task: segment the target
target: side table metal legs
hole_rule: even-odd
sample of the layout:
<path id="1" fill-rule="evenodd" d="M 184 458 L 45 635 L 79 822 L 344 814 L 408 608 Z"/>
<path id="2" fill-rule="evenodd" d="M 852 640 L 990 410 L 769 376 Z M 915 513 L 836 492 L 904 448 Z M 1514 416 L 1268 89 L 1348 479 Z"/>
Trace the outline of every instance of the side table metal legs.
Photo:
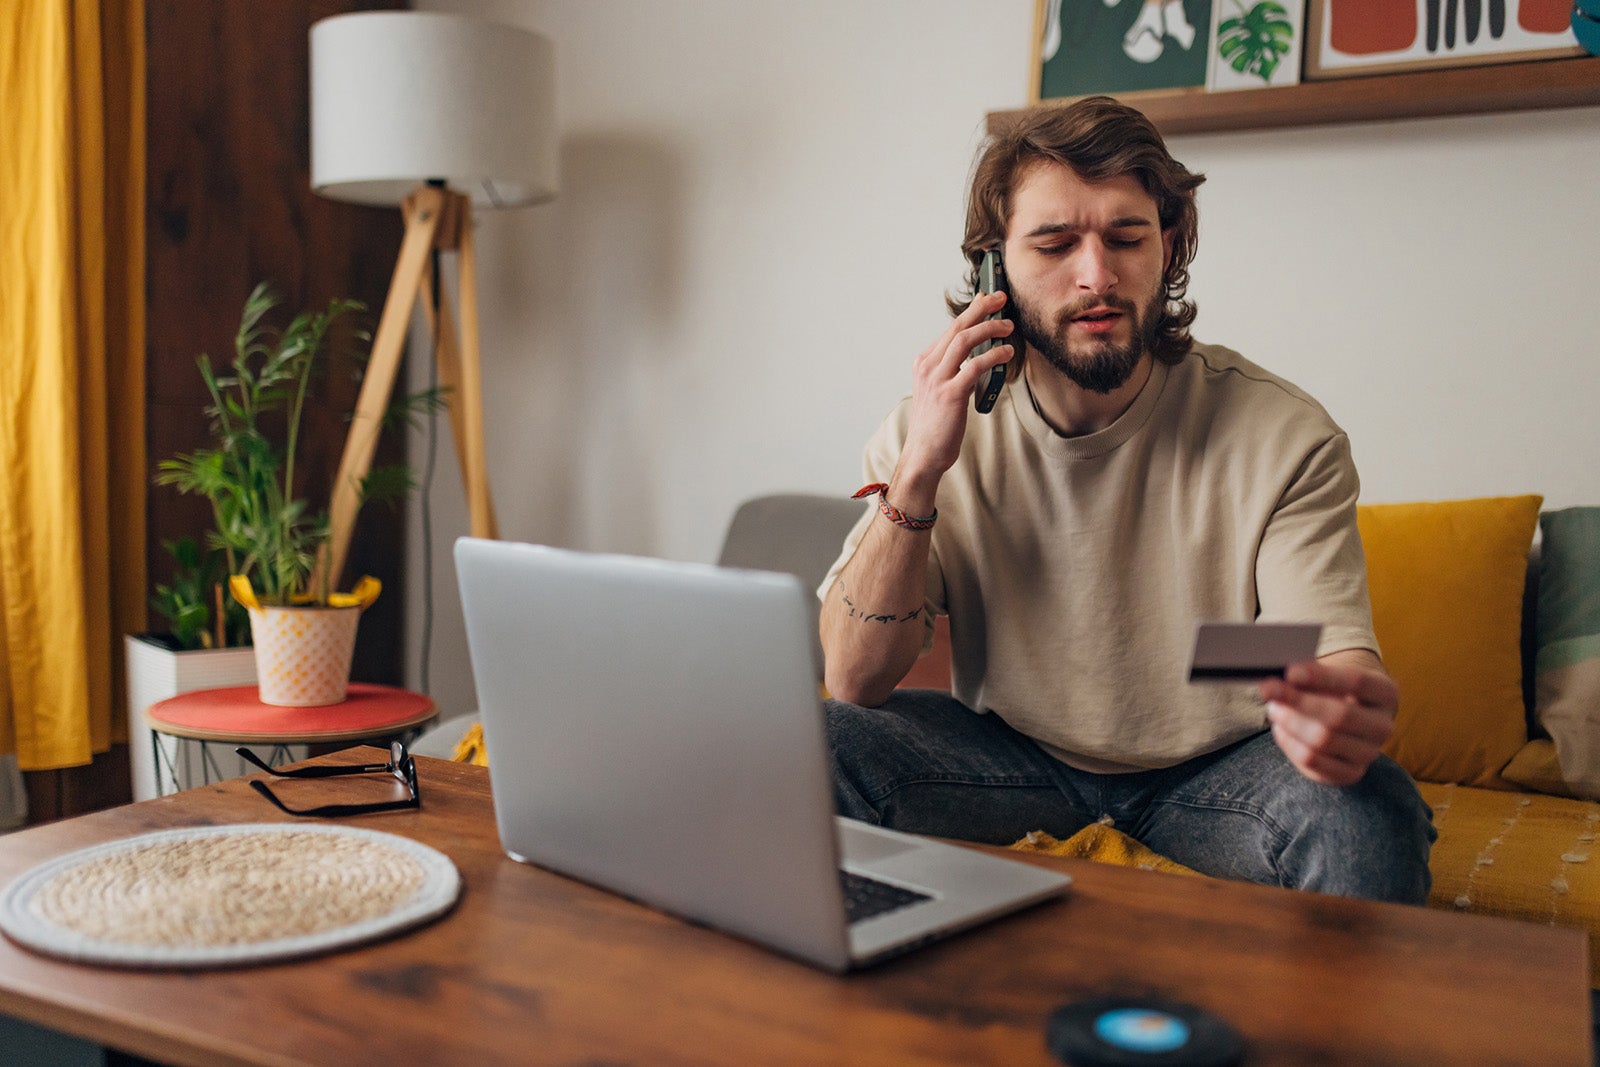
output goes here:
<path id="1" fill-rule="evenodd" d="M 152 728 L 151 736 L 156 796 L 163 796 L 199 785 L 207 785 L 252 772 L 251 768 L 232 753 L 239 743 L 213 742 L 164 734 Z M 303 747 L 284 744 L 249 746 L 270 765 L 274 767 L 307 757 Z M 229 770 L 219 763 L 219 755 L 233 769 Z M 197 771 L 200 781 L 194 781 Z"/>

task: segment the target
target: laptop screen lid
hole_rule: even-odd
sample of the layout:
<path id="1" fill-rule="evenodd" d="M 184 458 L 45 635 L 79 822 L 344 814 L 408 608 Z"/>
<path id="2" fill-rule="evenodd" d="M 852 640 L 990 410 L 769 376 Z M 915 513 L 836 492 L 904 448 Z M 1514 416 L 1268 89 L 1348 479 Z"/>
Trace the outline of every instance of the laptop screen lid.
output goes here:
<path id="1" fill-rule="evenodd" d="M 812 654 L 810 593 L 796 577 L 461 537 L 455 553 L 501 842 L 511 855 L 837 970 L 849 965 L 830 774 Z"/>

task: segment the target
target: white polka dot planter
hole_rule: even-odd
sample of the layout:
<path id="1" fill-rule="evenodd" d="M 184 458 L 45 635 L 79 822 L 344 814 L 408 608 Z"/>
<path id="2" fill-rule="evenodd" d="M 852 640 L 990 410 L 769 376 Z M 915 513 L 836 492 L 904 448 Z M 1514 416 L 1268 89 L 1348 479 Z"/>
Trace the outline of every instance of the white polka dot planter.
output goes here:
<path id="1" fill-rule="evenodd" d="M 267 606 L 249 608 L 261 702 L 274 706 L 313 707 L 342 703 L 346 695 L 361 607 Z"/>

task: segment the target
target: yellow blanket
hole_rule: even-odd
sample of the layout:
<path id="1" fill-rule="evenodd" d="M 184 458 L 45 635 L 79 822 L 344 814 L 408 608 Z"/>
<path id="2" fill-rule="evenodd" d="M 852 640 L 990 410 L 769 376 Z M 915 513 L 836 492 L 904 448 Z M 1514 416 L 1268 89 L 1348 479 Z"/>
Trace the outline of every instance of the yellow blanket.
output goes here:
<path id="1" fill-rule="evenodd" d="M 1065 840 L 1059 840 L 1042 831 L 1034 831 L 1011 846 L 1015 850 L 1089 860 L 1116 865 L 1179 874 L 1201 876 L 1196 872 L 1151 850 L 1136 840 L 1106 824 L 1095 823 L 1085 827 Z"/>

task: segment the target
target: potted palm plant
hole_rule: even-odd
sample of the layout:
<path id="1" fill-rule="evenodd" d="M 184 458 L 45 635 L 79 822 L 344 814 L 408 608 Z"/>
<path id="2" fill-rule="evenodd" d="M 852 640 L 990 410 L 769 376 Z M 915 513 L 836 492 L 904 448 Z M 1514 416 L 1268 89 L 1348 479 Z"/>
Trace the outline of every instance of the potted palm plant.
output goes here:
<path id="1" fill-rule="evenodd" d="M 300 427 L 314 371 L 336 337 L 362 343 L 370 339 L 364 331 L 337 328 L 341 319 L 364 309 L 357 301 L 335 299 L 321 312 L 301 312 L 279 330 L 265 320 L 279 300 L 264 282 L 246 300 L 229 367 L 219 372 L 203 354 L 197 362 L 211 400 L 206 410 L 211 438 L 210 446 L 160 462 L 157 482 L 209 500 L 214 524 L 206 537 L 207 547 L 222 554 L 232 598 L 248 610 L 262 701 L 291 706 L 326 705 L 344 700 L 359 613 L 379 594 L 379 582 L 365 577 L 349 592 L 334 591 L 328 578 L 315 588 L 310 581 L 318 553 L 329 534 L 328 514 L 299 495 L 296 477 Z M 362 482 L 362 501 L 402 499 L 413 483 L 407 466 L 375 467 Z M 438 404 L 436 390 L 399 400 L 401 414 Z"/>

